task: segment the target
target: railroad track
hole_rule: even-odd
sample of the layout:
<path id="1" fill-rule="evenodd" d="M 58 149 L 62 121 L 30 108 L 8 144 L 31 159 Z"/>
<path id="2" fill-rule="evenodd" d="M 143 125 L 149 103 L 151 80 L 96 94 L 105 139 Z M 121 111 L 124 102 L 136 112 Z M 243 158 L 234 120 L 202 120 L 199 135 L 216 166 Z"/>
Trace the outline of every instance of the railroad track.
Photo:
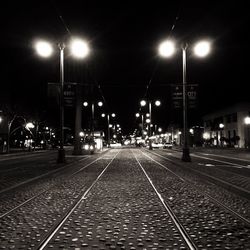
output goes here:
<path id="1" fill-rule="evenodd" d="M 120 150 L 112 151 L 109 155 L 105 155 L 94 168 L 85 166 L 85 171 L 79 170 L 79 175 L 75 174 L 63 185 L 69 197 L 75 197 L 69 201 L 66 210 L 56 206 L 55 209 L 60 210 L 60 214 L 48 215 L 51 221 L 46 224 L 37 218 L 33 220 L 28 219 L 28 224 L 33 229 L 26 229 L 28 233 L 20 243 L 25 243 L 20 247 L 35 249 L 57 249 L 61 248 L 90 249 L 94 248 L 99 249 L 160 249 L 165 248 L 174 249 L 223 249 L 236 246 L 236 239 L 238 249 L 246 249 L 250 246 L 247 236 L 250 231 L 249 221 L 239 217 L 235 214 L 216 203 L 204 194 L 197 195 L 198 191 L 184 178 L 174 171 L 143 152 L 137 149 L 132 152 L 128 150 L 118 157 Z M 89 184 L 76 187 L 77 193 L 67 188 L 71 186 L 71 179 L 75 181 L 77 177 L 81 183 Z M 58 192 L 61 198 L 63 189 L 54 187 L 53 192 Z M 40 212 L 47 205 L 43 204 L 35 209 Z M 16 217 L 8 214 L 5 219 L 11 221 Z M 89 181 L 85 180 L 97 168 L 95 177 L 89 177 Z M 14 235 L 20 235 L 18 225 Z M 23 216 L 30 218 L 28 209 Z M 17 245 L 14 237 L 9 243 Z M 45 200 L 51 198 L 47 194 Z M 32 206 L 28 201 L 27 206 Z M 21 208 L 16 210 L 26 210 Z M 25 242 L 26 236 L 28 242 Z"/>
<path id="2" fill-rule="evenodd" d="M 204 164 L 204 167 L 200 171 L 196 166 L 192 165 L 192 167 L 178 163 L 169 157 L 165 155 L 159 154 L 151 151 L 147 151 L 175 164 L 175 165 L 187 168 L 194 173 L 202 177 L 207 179 L 209 181 L 223 187 L 231 192 L 233 192 L 249 200 L 250 200 L 250 178 L 247 176 L 230 171 L 224 168 L 223 169 L 215 166 L 211 164 Z M 195 155 L 192 156 L 194 157 L 201 158 L 201 159 L 222 163 L 227 164 L 230 166 L 235 166 L 236 164 L 224 161 L 222 161 L 206 157 L 199 156 Z M 163 154 L 165 152 L 159 151 Z M 239 163 L 238 166 L 242 166 Z"/>
<path id="3" fill-rule="evenodd" d="M 147 168 L 143 167 L 147 173 L 150 183 L 156 187 L 159 197 L 166 205 L 175 218 L 179 227 L 183 229 L 183 234 L 187 236 L 187 239 L 191 239 L 190 245 L 197 248 L 222 249 L 229 246 L 223 245 L 227 242 L 224 235 L 220 240 L 220 227 L 224 228 L 221 234 L 225 234 L 234 238 L 233 241 L 238 241 L 245 232 L 250 232 L 250 220 L 216 199 L 204 191 L 196 187 L 194 183 L 191 182 L 182 176 L 174 172 L 164 164 L 157 161 L 142 151 L 140 152 L 159 167 L 168 170 L 159 174 L 158 171 L 149 164 Z M 239 247 L 239 249 L 247 249 L 250 245 L 247 234 L 240 240 L 245 241 L 245 245 Z M 165 178 L 166 180 L 170 174 L 174 180 L 170 181 L 171 185 L 166 184 Z M 203 237 L 209 237 L 209 234 L 212 237 L 207 244 L 206 246 L 202 244 L 207 240 Z M 167 187 L 169 186 L 176 186 L 175 192 Z M 198 228 L 191 229 L 189 223 L 194 225 Z M 140 162 L 140 165 L 147 165 L 148 163 L 144 161 L 144 163 Z M 234 225 L 235 232 L 231 232 L 233 223 Z M 185 208 L 185 204 L 188 207 L 190 203 L 190 208 Z M 218 231 L 218 235 L 214 234 L 217 229 Z M 182 216 L 184 212 L 188 216 Z M 224 233 L 227 227 L 228 233 Z M 200 232 L 204 232 L 204 236 L 200 233 Z M 171 193 L 171 197 L 169 197 L 169 193 Z M 181 198 L 184 202 L 180 202 Z M 196 222 L 192 224 L 192 220 Z M 160 179 L 163 180 L 161 184 Z M 221 217 L 223 214 L 223 220 Z"/>
<path id="4" fill-rule="evenodd" d="M 241 220 L 245 223 L 250 225 L 250 220 L 247 218 L 246 218 L 240 214 L 224 204 L 216 199 L 206 192 L 202 191 L 202 192 L 198 189 L 196 190 L 202 193 L 200 194 L 205 194 L 208 198 L 216 203 L 228 211 Z M 209 179 L 215 180 L 215 177 L 211 176 L 208 175 L 196 170 L 194 170 L 189 167 L 187 167 L 183 164 L 176 163 L 176 162 L 169 158 L 156 153 L 151 151 L 147 150 L 148 153 L 152 154 L 164 159 L 165 160 L 169 161 L 170 163 L 179 167 L 186 168 L 191 171 L 197 174 L 199 174 L 199 176 L 205 177 Z M 167 167 L 141 151 L 142 153 L 143 154 L 154 162 L 168 171 L 172 173 L 174 172 Z M 181 177 L 181 176 L 175 173 L 173 174 L 175 175 L 185 182 L 189 185 L 193 187 L 195 187 L 192 182 L 185 178 L 186 177 Z M 239 190 L 237 191 L 245 192 L 245 194 L 249 194 L 249 191 L 238 187 L 234 187 L 233 185 L 233 188 L 237 188 Z M 232 187 L 232 185 L 231 183 L 227 183 L 224 181 L 216 178 L 216 180 L 227 184 L 228 186 Z"/>

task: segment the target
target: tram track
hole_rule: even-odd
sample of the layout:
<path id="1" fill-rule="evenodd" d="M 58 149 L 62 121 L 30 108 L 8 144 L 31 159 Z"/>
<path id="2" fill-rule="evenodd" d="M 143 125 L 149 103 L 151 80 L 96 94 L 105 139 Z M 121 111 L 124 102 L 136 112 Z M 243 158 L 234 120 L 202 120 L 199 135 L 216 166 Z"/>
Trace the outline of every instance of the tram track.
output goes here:
<path id="1" fill-rule="evenodd" d="M 245 223 L 249 225 L 250 225 L 250 220 L 247 218 L 246 218 L 240 214 L 224 204 L 216 199 L 206 192 L 203 191 L 202 193 L 203 193 L 210 199 L 231 213 L 239 219 L 243 221 Z M 178 164 L 171 159 L 168 158 L 159 154 L 153 152 L 147 151 L 148 152 L 152 154 L 162 158 L 170 162 L 175 165 L 183 167 L 185 166 L 183 165 Z M 161 163 L 155 160 L 151 157 L 142 152 L 142 154 L 143 154 L 157 164 L 162 167 L 169 171 L 169 168 L 165 166 Z M 175 173 L 175 175 L 182 179 L 183 180 L 191 186 L 194 187 L 193 183 L 184 177 L 182 177 Z M 194 169 L 194 173 L 197 173 L 196 169 L 195 171 Z M 201 176 L 204 176 L 203 172 L 202 174 L 201 172 Z M 200 192 L 200 190 L 198 189 L 196 190 Z M 205 175 L 206 177 L 208 176 L 206 175 Z M 190 169 L 189 167 L 188 169 Z M 218 181 L 220 181 L 219 179 Z M 229 185 L 231 185 L 230 183 Z M 172 170 L 171 171 L 172 173 Z"/>
<path id="2" fill-rule="evenodd" d="M 18 239 L 16 243 L 14 238 L 9 245 L 20 246 L 27 249 L 29 242 L 32 249 L 37 245 L 33 243 L 37 237 L 36 242 L 41 242 L 45 235 L 50 232 L 50 228 L 54 226 L 68 212 L 72 206 L 76 204 L 79 199 L 86 190 L 89 192 L 93 183 L 93 178 L 96 179 L 95 176 L 100 171 L 101 171 L 113 160 L 109 158 L 106 155 L 99 157 L 71 174 L 70 177 L 64 179 L 60 182 L 41 193 L 36 195 L 27 201 L 13 209 L 0 216 L 0 224 L 4 225 L 8 225 L 9 219 L 13 227 L 17 234 L 25 235 L 28 233 L 25 244 L 21 245 L 24 240 Z M 30 217 L 30 209 L 34 207 L 35 204 L 34 216 L 32 213 L 33 220 L 27 222 L 26 217 Z M 91 166 L 95 164 L 100 165 L 93 173 Z M 73 183 L 77 181 L 81 181 L 73 187 Z M 19 224 L 23 226 L 27 231 L 23 231 Z M 18 222 L 14 222 L 18 216 L 19 217 Z M 84 181 L 82 176 L 86 176 L 86 180 Z M 92 176 L 87 176 L 89 171 Z M 34 232 L 32 240 L 31 238 L 32 232 Z M 108 162 L 104 167 L 103 163 Z M 43 225 L 40 229 L 38 225 Z M 5 235 L 4 238 L 11 237 Z M 106 160 L 101 161 L 103 157 Z M 46 224 L 46 230 L 44 227 Z M 0 242 L 1 240 L 1 235 L 0 236 Z"/>
<path id="3" fill-rule="evenodd" d="M 89 187 L 83 194 L 79 194 L 79 196 L 80 196 L 68 210 L 64 215 L 63 217 L 59 219 L 47 234 L 41 241 L 37 248 L 37 249 L 42 250 L 47 246 L 49 242 L 62 226 L 65 222 L 75 210 L 79 205 L 82 201 L 82 200 L 86 199 L 87 196 L 91 190 L 95 185 L 101 177 L 105 172 L 109 166 L 113 161 L 119 153 L 121 151 L 118 151 L 118 152 L 105 167 L 103 170 L 92 183 Z"/>
<path id="4" fill-rule="evenodd" d="M 163 201 L 160 194 L 156 189 L 147 174 L 134 155 L 130 152 L 131 156 L 128 161 L 132 163 L 133 171 L 126 170 L 125 178 L 122 182 L 110 179 L 113 174 L 122 180 L 121 164 L 117 165 L 117 162 L 111 166 L 116 156 L 112 160 L 99 175 L 89 188 L 57 224 L 47 235 L 40 244 L 38 249 L 62 248 L 68 246 L 72 241 L 77 243 L 70 246 L 77 249 L 81 246 L 89 248 L 108 249 L 135 249 L 149 246 L 144 249 L 157 249 L 158 245 L 162 250 L 164 243 L 168 247 L 179 246 L 183 249 L 196 250 L 197 248 L 188 235 L 170 208 Z M 135 240 L 133 232 L 137 231 L 138 221 L 136 221 L 141 217 L 144 232 Z M 161 226 L 166 229 L 161 232 L 154 233 L 154 228 L 159 227 L 159 216 L 163 218 L 169 224 Z M 97 233 L 101 227 L 103 232 L 106 227 L 106 234 L 98 235 L 96 240 L 91 237 Z M 97 232 L 91 231 L 94 224 L 91 220 L 97 220 Z M 150 227 L 153 231 L 145 230 L 146 224 L 151 225 L 155 223 L 154 227 Z M 134 195 L 127 200 L 119 197 L 119 193 L 124 195 L 125 191 L 125 197 Z M 135 171 L 136 175 L 128 179 L 126 176 Z M 93 215 L 93 211 L 101 213 L 97 219 Z M 159 241 L 163 245 L 153 241 L 155 233 Z M 153 198 L 152 204 L 145 202 L 149 197 Z M 119 239 L 122 230 L 126 231 L 122 238 Z M 103 206 L 108 208 L 108 215 L 103 210 Z M 78 241 L 77 235 L 82 235 L 81 242 Z M 113 238 L 110 234 L 112 233 L 111 227 L 115 230 Z M 142 215 L 135 213 L 135 210 L 141 211 Z M 127 169 L 129 163 L 125 162 L 125 169 Z M 83 231 L 87 230 L 85 235 L 81 232 L 80 227 Z M 115 192 L 109 195 L 108 190 Z M 109 166 L 113 170 L 106 171 Z M 101 209 L 94 207 L 99 204 Z M 148 234 L 149 238 L 142 239 Z M 119 206 L 120 202 L 126 206 Z M 168 236 L 163 238 L 160 234 Z M 142 206 L 139 201 L 144 201 Z M 108 200 L 102 200 L 105 196 Z M 113 218 L 111 209 L 115 215 Z M 103 223 L 99 220 L 103 217 Z M 89 242 L 93 242 L 92 248 Z M 154 208 L 149 210 L 148 206 Z M 97 200 L 101 200 L 100 205 Z M 110 201 L 113 198 L 114 203 Z M 134 182 L 137 177 L 138 181 Z M 115 170 L 118 166 L 119 170 Z M 128 215 L 132 214 L 132 218 Z M 172 242 L 175 238 L 177 240 Z M 120 212 L 125 210 L 126 212 Z M 85 225 L 87 221 L 88 225 Z"/>
<path id="5" fill-rule="evenodd" d="M 250 220 L 214 198 L 201 189 L 181 175 L 177 174 L 173 175 L 172 171 L 168 171 L 169 167 L 164 167 L 164 165 L 141 151 L 144 156 L 159 167 L 168 170 L 160 174 L 157 170 L 153 168 L 152 164 L 142 158 L 139 160 L 144 167 L 150 177 L 152 183 L 156 186 L 161 198 L 164 202 L 169 204 L 180 223 L 184 228 L 198 249 L 206 249 L 206 245 L 203 243 L 206 242 L 208 249 L 224 249 L 226 242 L 226 235 L 230 235 L 233 241 L 237 241 L 245 232 L 250 231 Z M 167 172 L 177 180 L 172 182 L 172 188 L 175 186 L 177 192 L 173 193 L 168 187 L 165 180 L 169 178 Z M 244 237 L 245 247 L 239 247 L 239 249 L 246 249 L 245 246 L 249 246 L 249 242 L 246 235 Z M 210 235 L 210 239 L 205 239 L 205 235 Z M 222 235 L 219 232 L 221 227 L 223 228 Z M 186 182 L 184 182 L 179 178 L 184 178 Z M 234 228 L 235 232 L 231 233 L 232 228 Z M 216 228 L 218 231 L 218 236 L 215 232 Z M 199 232 L 206 232 L 204 235 Z M 228 231 L 226 234 L 226 227 Z M 194 229 L 190 226 L 193 225 Z M 221 216 L 221 214 L 223 217 L 223 221 Z M 197 214 L 194 213 L 195 210 Z"/>
<path id="6" fill-rule="evenodd" d="M 157 189 L 152 180 L 149 176 L 136 156 L 133 154 L 138 164 L 142 170 L 146 177 L 148 181 L 152 187 L 156 194 L 159 199 L 171 218 L 175 225 L 178 230 L 182 236 L 185 242 L 190 250 L 194 250 L 198 249 L 196 245 L 188 233 L 185 229 L 186 228 L 182 225 L 171 207 L 164 199 L 161 194 Z M 172 171 L 169 169 L 167 170 L 170 172 L 182 181 L 184 181 L 183 178 L 177 175 Z"/>
<path id="7" fill-rule="evenodd" d="M 202 171 L 198 169 L 195 165 L 192 165 L 192 167 L 178 163 L 174 160 L 169 157 L 167 157 L 164 155 L 153 152 L 147 150 L 147 152 L 151 153 L 171 162 L 176 165 L 180 167 L 180 166 L 185 168 L 200 176 L 201 177 L 206 178 L 209 182 L 214 183 L 218 185 L 247 199 L 250 200 L 250 180 L 248 176 L 243 176 L 242 174 L 234 173 L 233 171 L 229 171 L 226 169 L 222 169 L 212 165 L 208 164 L 204 164 L 204 168 L 202 168 Z M 214 159 L 205 157 L 195 156 L 198 158 L 219 162 L 221 162 L 221 161 Z M 223 163 L 226 163 L 230 165 L 236 165 L 229 162 L 227 162 L 223 161 Z M 160 152 L 163 153 L 165 152 Z"/>

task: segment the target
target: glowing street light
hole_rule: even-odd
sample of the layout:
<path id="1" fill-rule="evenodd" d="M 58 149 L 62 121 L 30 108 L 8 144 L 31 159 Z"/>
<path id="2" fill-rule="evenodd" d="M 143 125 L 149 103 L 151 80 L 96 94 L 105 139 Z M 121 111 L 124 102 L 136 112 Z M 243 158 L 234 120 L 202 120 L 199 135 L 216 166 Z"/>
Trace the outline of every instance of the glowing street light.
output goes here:
<path id="1" fill-rule="evenodd" d="M 191 161 L 187 139 L 187 133 L 188 135 L 187 126 L 187 97 L 186 84 L 187 86 L 186 77 L 186 63 L 187 65 L 186 57 L 186 53 L 188 46 L 188 44 L 183 44 L 182 47 L 182 62 L 183 74 L 182 72 L 183 80 L 183 130 L 184 134 L 183 139 L 184 139 L 183 148 L 182 161 L 189 162 Z M 168 40 L 162 43 L 161 43 L 158 50 L 160 55 L 163 57 L 170 57 L 174 54 L 175 50 L 175 46 L 173 42 Z M 205 57 L 210 51 L 210 43 L 207 41 L 201 41 L 195 45 L 194 50 L 195 54 L 200 57 Z"/>
<path id="2" fill-rule="evenodd" d="M 224 128 L 224 124 L 222 123 L 220 123 L 219 126 L 220 129 L 223 129 Z"/>
<path id="3" fill-rule="evenodd" d="M 77 58 L 85 58 L 89 53 L 89 47 L 87 43 L 87 42 L 84 41 L 79 39 L 73 39 L 71 42 L 70 46 L 71 50 L 71 53 Z"/>
<path id="4" fill-rule="evenodd" d="M 145 100 L 141 100 L 140 104 L 141 106 L 145 106 L 146 105 L 146 101 Z"/>
<path id="5" fill-rule="evenodd" d="M 244 123 L 247 125 L 250 125 L 250 117 L 245 117 L 244 119 Z"/>
<path id="6" fill-rule="evenodd" d="M 168 40 L 163 42 L 162 42 L 159 47 L 158 50 L 160 55 L 164 57 L 171 57 L 175 52 L 175 45 L 173 41 Z"/>
<path id="7" fill-rule="evenodd" d="M 51 56 L 53 52 L 53 48 L 52 48 L 51 44 L 45 41 L 38 41 L 35 46 L 36 46 L 36 50 L 39 56 L 40 55 L 42 57 L 49 57 Z"/>
<path id="8" fill-rule="evenodd" d="M 65 152 L 63 142 L 64 144 L 64 134 L 63 130 L 64 124 L 64 112 L 63 99 L 64 77 L 64 50 L 66 46 L 65 43 L 58 43 L 58 47 L 60 52 L 60 105 L 60 146 L 58 150 L 58 157 L 57 162 L 60 163 L 64 163 L 65 161 Z M 78 58 L 83 58 L 87 56 L 89 52 L 88 44 L 85 42 L 79 39 L 72 39 L 71 42 L 70 46 L 72 55 L 73 55 Z M 53 48 L 51 44 L 46 41 L 37 41 L 35 44 L 35 48 L 38 54 L 39 55 L 43 57 L 47 57 L 51 56 L 53 52 Z"/>

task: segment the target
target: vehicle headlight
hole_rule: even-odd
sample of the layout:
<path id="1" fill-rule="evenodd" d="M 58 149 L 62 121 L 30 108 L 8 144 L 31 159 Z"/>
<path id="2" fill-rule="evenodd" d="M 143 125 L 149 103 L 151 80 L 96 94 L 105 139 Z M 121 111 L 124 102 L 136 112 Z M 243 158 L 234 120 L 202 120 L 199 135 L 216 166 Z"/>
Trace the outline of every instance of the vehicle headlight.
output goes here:
<path id="1" fill-rule="evenodd" d="M 94 148 L 91 144 L 90 149 L 91 150 L 95 149 Z"/>
<path id="2" fill-rule="evenodd" d="M 89 149 L 89 145 L 84 145 L 84 149 L 87 150 Z"/>

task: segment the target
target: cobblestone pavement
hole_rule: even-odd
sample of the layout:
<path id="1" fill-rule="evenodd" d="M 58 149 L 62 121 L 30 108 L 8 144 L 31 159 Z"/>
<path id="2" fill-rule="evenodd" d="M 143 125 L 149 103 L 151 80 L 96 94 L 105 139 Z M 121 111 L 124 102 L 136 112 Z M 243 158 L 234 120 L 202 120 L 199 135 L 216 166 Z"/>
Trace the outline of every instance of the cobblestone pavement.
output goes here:
<path id="1" fill-rule="evenodd" d="M 97 183 L 86 198 L 68 219 L 49 244 L 47 249 L 68 248 L 78 249 L 82 248 L 93 249 L 184 249 L 188 249 L 180 234 L 161 203 L 156 194 L 138 165 L 132 153 L 125 152 L 119 154 L 119 158 L 115 159 L 103 176 Z"/>
<path id="2" fill-rule="evenodd" d="M 213 201 L 201 191 L 207 191 L 206 183 L 184 170 L 164 161 L 159 164 L 148 157 L 145 152 L 137 149 L 112 149 L 97 161 L 71 177 L 66 175 L 52 188 L 36 199 L 7 216 L 0 219 L 0 249 L 131 249 L 175 249 L 250 249 L 250 242 L 249 238 L 250 226 Z M 185 236 L 193 243 L 194 247 L 186 243 Z M 223 197 L 223 191 L 217 190 L 219 197 Z M 161 165 L 168 167 L 171 171 L 166 170 Z M 246 204 L 242 203 L 245 210 L 247 210 Z M 189 179 L 189 183 L 185 181 L 184 177 Z M 227 199 L 234 197 L 225 195 Z M 160 160 L 155 155 L 154 160 Z"/>

